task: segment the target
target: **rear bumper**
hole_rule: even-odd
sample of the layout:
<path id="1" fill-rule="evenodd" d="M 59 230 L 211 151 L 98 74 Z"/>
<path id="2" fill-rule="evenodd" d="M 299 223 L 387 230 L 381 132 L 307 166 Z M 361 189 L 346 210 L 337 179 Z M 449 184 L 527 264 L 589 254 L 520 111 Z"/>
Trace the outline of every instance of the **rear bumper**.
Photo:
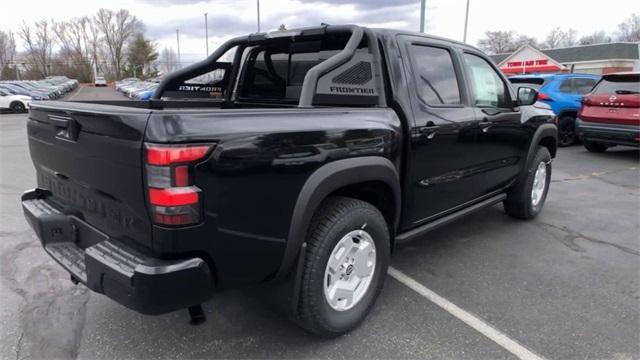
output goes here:
<path id="1" fill-rule="evenodd" d="M 606 143 L 611 144 L 631 146 L 640 146 L 640 126 L 611 124 L 605 124 L 586 122 L 578 118 L 576 121 L 576 130 L 581 140 Z"/>
<path id="2" fill-rule="evenodd" d="M 85 222 L 76 216 L 65 214 L 47 200 L 48 191 L 36 189 L 25 192 L 22 196 L 22 206 L 26 218 L 38 236 L 45 251 L 77 280 L 96 292 L 101 293 L 129 308 L 145 314 L 160 314 L 199 304 L 211 297 L 213 289 L 212 274 L 207 264 L 200 258 L 173 260 L 163 260 L 150 257 L 115 240 Z"/>

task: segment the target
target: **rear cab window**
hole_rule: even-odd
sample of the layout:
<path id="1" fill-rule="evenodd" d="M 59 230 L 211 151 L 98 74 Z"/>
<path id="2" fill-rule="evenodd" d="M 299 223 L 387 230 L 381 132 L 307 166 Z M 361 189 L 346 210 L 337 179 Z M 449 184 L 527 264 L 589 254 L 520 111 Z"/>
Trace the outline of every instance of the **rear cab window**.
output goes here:
<path id="1" fill-rule="evenodd" d="M 347 35 L 325 35 L 320 39 L 288 43 L 262 44 L 244 50 L 241 71 L 234 93 L 238 101 L 249 103 L 253 102 L 286 104 L 295 105 L 299 102 L 305 77 L 310 69 L 335 55 L 344 49 L 348 40 Z M 369 106 L 377 104 L 377 93 L 369 89 L 374 80 L 372 75 L 374 71 L 369 50 L 364 38 L 350 61 L 325 74 L 319 78 L 313 103 L 321 105 L 339 105 L 342 101 L 353 106 Z M 364 89 L 372 92 L 364 94 L 347 92 L 355 88 Z"/>

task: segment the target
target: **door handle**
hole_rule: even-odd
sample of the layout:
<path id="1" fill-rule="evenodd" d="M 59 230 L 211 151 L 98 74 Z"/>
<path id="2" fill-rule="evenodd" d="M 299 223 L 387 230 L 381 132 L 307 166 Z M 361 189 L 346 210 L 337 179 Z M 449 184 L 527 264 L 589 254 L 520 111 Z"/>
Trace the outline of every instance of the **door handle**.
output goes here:
<path id="1" fill-rule="evenodd" d="M 493 122 L 492 122 L 485 118 L 483 121 L 479 122 L 478 125 L 483 132 L 487 132 L 489 128 L 493 125 Z"/>
<path id="2" fill-rule="evenodd" d="M 61 128 L 68 128 L 71 118 L 64 116 L 49 114 L 48 117 L 49 123 L 56 127 Z"/>
<path id="3" fill-rule="evenodd" d="M 420 133 L 424 135 L 429 139 L 432 139 L 436 134 L 438 132 L 439 126 L 435 125 L 431 125 L 429 126 L 421 127 L 419 130 Z"/>

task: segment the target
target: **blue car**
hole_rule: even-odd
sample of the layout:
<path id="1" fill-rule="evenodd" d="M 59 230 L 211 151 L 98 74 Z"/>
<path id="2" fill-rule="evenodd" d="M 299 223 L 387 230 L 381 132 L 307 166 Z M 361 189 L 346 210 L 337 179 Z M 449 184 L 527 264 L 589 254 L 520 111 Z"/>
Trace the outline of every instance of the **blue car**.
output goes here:
<path id="1" fill-rule="evenodd" d="M 524 86 L 533 88 L 538 91 L 538 100 L 551 106 L 552 109 L 558 118 L 558 146 L 567 146 L 571 145 L 577 141 L 577 133 L 575 129 L 576 119 L 583 95 L 587 94 L 599 80 L 600 76 L 588 74 L 567 73 L 565 74 L 542 74 L 520 75 L 510 77 L 509 79 L 514 86 Z"/>
<path id="2" fill-rule="evenodd" d="M 155 91 L 155 88 L 149 90 L 147 90 L 141 93 L 140 94 L 138 98 L 140 100 L 146 101 L 150 99 Z"/>

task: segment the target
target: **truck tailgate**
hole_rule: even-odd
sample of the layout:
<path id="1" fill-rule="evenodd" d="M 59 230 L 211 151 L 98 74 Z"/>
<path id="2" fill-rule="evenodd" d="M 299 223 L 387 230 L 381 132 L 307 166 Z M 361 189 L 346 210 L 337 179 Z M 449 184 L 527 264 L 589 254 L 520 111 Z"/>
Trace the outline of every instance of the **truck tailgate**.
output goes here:
<path id="1" fill-rule="evenodd" d="M 52 193 L 48 199 L 65 213 L 75 215 L 106 234 L 131 244 L 151 248 L 151 226 L 146 205 L 143 181 L 142 146 L 144 132 L 151 110 L 75 102 L 52 102 L 32 104 L 27 127 L 30 153 L 36 169 L 38 187 Z"/>

